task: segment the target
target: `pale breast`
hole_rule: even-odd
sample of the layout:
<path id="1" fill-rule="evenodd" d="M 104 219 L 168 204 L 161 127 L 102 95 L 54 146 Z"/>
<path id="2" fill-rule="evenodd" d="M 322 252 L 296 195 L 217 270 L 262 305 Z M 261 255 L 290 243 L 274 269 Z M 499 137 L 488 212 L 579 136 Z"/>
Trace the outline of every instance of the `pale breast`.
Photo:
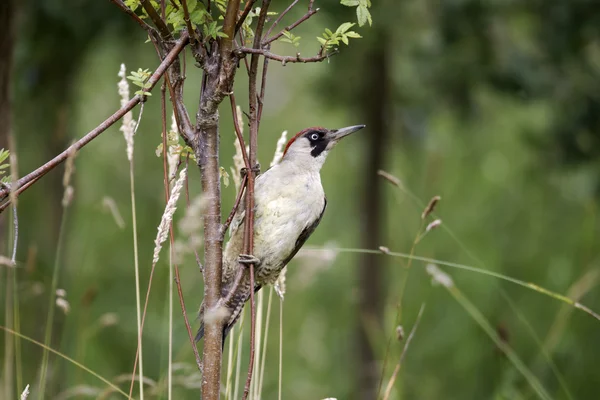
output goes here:
<path id="1" fill-rule="evenodd" d="M 320 217 L 325 205 L 325 198 L 319 174 L 312 174 L 301 171 L 289 171 L 278 165 L 259 175 L 256 181 L 255 190 L 254 255 L 261 261 L 256 270 L 257 282 L 262 285 L 275 282 L 283 266 L 283 263 L 295 249 L 297 241 L 303 231 L 315 222 Z M 238 267 L 236 260 L 242 249 L 244 222 L 243 209 L 239 209 L 232 225 L 232 236 L 225 247 L 223 279 L 226 282 L 232 279 Z"/>
<path id="2" fill-rule="evenodd" d="M 267 171 L 257 182 L 256 188 L 255 235 L 255 254 L 261 261 L 261 273 L 270 283 L 277 278 L 281 269 L 284 267 L 283 262 L 295 249 L 297 240 L 304 230 L 320 217 L 324 207 L 325 198 L 319 175 L 305 173 L 287 174 L 276 169 Z M 276 180 L 282 183 L 275 185 Z"/>

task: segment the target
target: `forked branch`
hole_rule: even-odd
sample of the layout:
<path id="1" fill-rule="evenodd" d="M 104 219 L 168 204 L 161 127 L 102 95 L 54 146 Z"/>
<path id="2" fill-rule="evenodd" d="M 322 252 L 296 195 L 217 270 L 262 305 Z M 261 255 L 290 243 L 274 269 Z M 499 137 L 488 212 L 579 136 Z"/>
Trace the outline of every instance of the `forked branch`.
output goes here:
<path id="1" fill-rule="evenodd" d="M 284 32 L 292 30 L 304 22 L 315 14 L 320 10 L 318 9 L 313 9 L 312 6 L 314 1 L 310 1 L 309 4 L 307 13 L 305 14 L 299 19 L 290 25 L 285 28 L 275 35 L 263 41 L 261 45 L 265 46 L 269 44 L 283 36 Z M 271 32 L 271 31 L 288 11 L 295 5 L 297 1 L 295 1 L 284 11 L 269 30 L 266 36 L 268 36 Z"/>
<path id="2" fill-rule="evenodd" d="M 249 54 L 261 55 L 267 58 L 274 60 L 279 61 L 284 65 L 288 63 L 306 63 L 321 62 L 336 54 L 337 54 L 337 50 L 327 53 L 324 52 L 322 48 L 318 55 L 311 57 L 301 57 L 299 52 L 294 56 L 283 56 L 272 53 L 268 50 L 264 49 L 249 48 L 245 47 L 242 47 L 239 49 L 242 53 Z"/>

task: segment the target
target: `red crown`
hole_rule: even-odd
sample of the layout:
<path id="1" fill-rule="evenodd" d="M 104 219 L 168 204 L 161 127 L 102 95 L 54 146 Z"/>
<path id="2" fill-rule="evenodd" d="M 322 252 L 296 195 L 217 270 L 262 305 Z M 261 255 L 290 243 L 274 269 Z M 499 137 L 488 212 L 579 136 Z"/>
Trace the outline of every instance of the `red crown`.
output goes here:
<path id="1" fill-rule="evenodd" d="M 303 130 L 298 133 L 289 140 L 284 150 L 283 157 L 287 153 L 288 149 L 291 145 L 297 138 L 310 131 L 327 131 L 327 129 L 322 127 L 316 126 L 318 127 L 310 127 Z"/>

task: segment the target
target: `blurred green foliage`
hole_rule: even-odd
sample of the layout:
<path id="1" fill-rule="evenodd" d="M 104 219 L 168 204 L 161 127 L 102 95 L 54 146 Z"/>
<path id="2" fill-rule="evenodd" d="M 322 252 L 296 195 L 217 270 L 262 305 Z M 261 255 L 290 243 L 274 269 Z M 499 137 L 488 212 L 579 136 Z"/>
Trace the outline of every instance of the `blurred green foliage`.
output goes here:
<path id="1" fill-rule="evenodd" d="M 370 103 L 369 90 L 375 74 L 372 52 L 384 54 L 386 91 L 386 157 L 377 165 L 399 177 L 404 187 L 426 203 L 434 194 L 443 197 L 435 213 L 444 224 L 423 238 L 414 254 L 481 267 L 577 297 L 593 310 L 600 311 L 598 199 L 600 188 L 600 9 L 598 1 L 486 0 L 401 1 L 380 0 L 371 7 L 373 26 L 357 30 L 364 39 L 353 41 L 336 56 L 321 64 L 281 66 L 271 61 L 260 138 L 260 161 L 267 166 L 282 129 L 294 132 L 311 125 L 337 127 L 362 123 Z M 15 126 L 20 175 L 38 166 L 118 108 L 117 74 L 121 61 L 131 70 L 157 68 L 156 54 L 138 27 L 109 2 L 55 0 L 42 2 L 30 1 L 22 6 L 14 72 Z M 71 313 L 58 313 L 53 346 L 109 379 L 131 372 L 136 344 L 133 256 L 128 167 L 123 137 L 115 125 L 77 155 L 74 201 L 69 211 L 59 287 L 66 289 Z M 291 262 L 284 311 L 283 398 L 288 399 L 357 398 L 355 325 L 365 323 L 377 358 L 383 360 L 389 336 L 395 334 L 396 305 L 407 261 L 384 256 L 384 318 L 381 324 L 362 319 L 358 311 L 356 255 L 341 253 L 332 264 L 306 256 Z M 530 399 L 536 397 L 522 376 L 448 292 L 432 284 L 421 263 L 413 263 L 402 303 L 401 324 L 408 333 L 423 302 L 428 304 L 406 357 L 393 396 L 408 399 Z M 600 374 L 596 359 L 600 322 L 541 294 L 476 274 L 443 268 L 538 378 L 553 398 L 566 398 L 526 323 L 545 342 L 574 399 L 596 399 Z M 330 156 L 322 175 L 330 207 L 309 246 L 360 247 L 363 180 L 379 180 L 384 189 L 384 247 L 408 253 L 421 224 L 422 205 L 377 176 L 363 176 L 366 144 L 376 132 L 367 130 L 341 144 Z M 37 339 L 42 338 L 60 218 L 61 170 L 56 170 L 25 193 L 19 201 L 20 230 L 18 278 L 22 333 Z M 162 161 L 154 155 L 161 131 L 159 95 L 148 100 L 135 141 L 136 189 L 143 288 L 148 280 L 154 238 L 164 205 Z M 144 336 L 144 372 L 153 380 L 165 379 L 167 354 L 168 263 L 164 250 L 154 278 Z M 339 0 L 317 1 L 320 12 L 293 32 L 303 38 L 317 36 L 325 27 L 355 19 L 356 10 L 339 6 Z M 98 380 L 53 355 L 48 397 L 82 384 L 99 386 Z M 201 276 L 192 256 L 181 263 L 182 283 L 189 315 L 194 315 L 203 294 Z M 263 398 L 275 398 L 277 391 L 277 312 L 271 318 Z M 234 138 L 228 104 L 221 107 L 222 166 L 230 169 Z M 176 303 L 175 357 L 177 362 L 195 364 Z M 41 348 L 23 343 L 23 377 L 26 383 L 36 383 Z M 186 102 L 191 111 L 196 107 L 201 77 L 187 53 Z M 385 385 L 404 345 L 393 340 L 384 379 Z M 113 199 L 126 225 L 122 229 L 114 220 L 105 199 Z M 302 39 L 297 50 L 304 55 L 318 52 L 317 42 Z M 191 197 L 199 193 L 199 172 L 190 167 Z M 176 386 L 176 398 L 197 398 L 197 390 Z M 225 213 L 232 204 L 235 194 L 232 185 L 223 189 Z M 237 75 L 237 100 L 245 99 L 245 73 Z M 273 44 L 274 53 L 297 52 L 286 44 Z M 305 13 L 303 2 L 289 16 L 290 22 Z M 288 5 L 273 3 L 277 11 Z"/>

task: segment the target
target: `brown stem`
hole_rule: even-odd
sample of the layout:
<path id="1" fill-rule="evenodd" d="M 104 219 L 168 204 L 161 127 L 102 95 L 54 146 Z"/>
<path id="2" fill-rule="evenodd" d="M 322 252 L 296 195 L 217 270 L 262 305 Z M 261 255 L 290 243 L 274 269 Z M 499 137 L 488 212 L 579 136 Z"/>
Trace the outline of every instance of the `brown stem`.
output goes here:
<path id="1" fill-rule="evenodd" d="M 225 223 L 221 229 L 224 236 L 229 227 L 233 219 L 241 201 L 242 196 L 246 187 L 247 181 L 247 177 L 245 174 L 242 179 L 238 193 L 233 207 Z M 233 294 L 234 292 L 232 289 L 231 293 Z M 226 302 L 222 303 L 226 305 Z"/>
<path id="2" fill-rule="evenodd" d="M 294 0 L 278 17 L 268 30 L 265 35 L 265 37 L 271 36 L 270 35 L 272 31 L 288 12 L 297 4 L 299 0 Z"/>
<path id="3" fill-rule="evenodd" d="M 121 108 L 90 132 L 74 143 L 61 153 L 35 170 L 18 180 L 16 185 L 18 189 L 14 191 L 14 195 L 18 195 L 31 186 L 31 182 L 35 181 L 40 178 L 66 160 L 70 154 L 81 149 L 90 142 L 115 123 L 138 104 L 142 100 L 142 96 L 136 95 L 125 106 Z M 165 58 L 153 74 L 148 81 L 148 87 L 147 91 L 151 91 L 170 65 L 176 60 L 178 55 L 184 48 L 187 45 L 189 37 L 186 31 L 184 32 L 173 48 Z M 5 199 L 9 192 L 5 187 L 0 190 L 0 199 Z M 6 208 L 7 202 L 0 206 L 0 212 Z"/>
<path id="4" fill-rule="evenodd" d="M 261 55 L 267 58 L 279 61 L 284 65 L 288 63 L 305 63 L 320 62 L 336 54 L 337 54 L 337 50 L 324 54 L 321 50 L 317 56 L 305 58 L 301 57 L 299 52 L 296 56 L 283 56 L 272 53 L 270 51 L 256 48 L 249 48 L 243 47 L 238 50 L 243 53 L 257 55 Z"/>
<path id="5" fill-rule="evenodd" d="M 260 128 L 260 123 L 261 121 L 265 95 L 266 89 L 266 82 L 268 67 L 268 60 L 269 60 L 266 56 L 263 61 L 262 75 L 261 80 L 261 89 L 260 94 L 258 100 L 258 125 Z M 257 130 L 258 132 L 258 127 Z"/>
<path id="6" fill-rule="evenodd" d="M 197 127 L 200 144 L 195 148 L 197 161 L 200 168 L 203 193 L 207 200 L 206 210 L 204 216 L 205 258 L 204 273 L 204 305 L 207 313 L 215 310 L 221 297 L 222 275 L 221 189 L 220 191 L 219 157 L 218 106 L 231 90 L 237 63 L 237 56 L 233 54 L 233 41 L 240 0 L 229 0 L 224 19 L 223 32 L 228 36 L 220 39 L 218 43 L 213 43 L 204 71 L 206 79 L 197 114 Z M 223 330 L 223 319 L 205 320 L 205 330 L 203 356 L 202 399 L 207 400 L 218 400 L 220 396 L 220 382 L 222 358 Z"/>
<path id="7" fill-rule="evenodd" d="M 250 149 L 249 160 L 252 167 L 257 166 L 258 130 L 257 84 L 257 75 L 259 59 L 259 54 L 253 54 L 251 58 L 249 77 L 249 96 L 250 128 L 249 139 Z M 245 221 L 244 248 L 245 254 L 252 254 L 254 245 L 254 183 L 256 171 L 252 168 L 250 168 L 247 175 L 248 179 L 246 191 L 246 216 Z M 249 264 L 250 288 L 251 322 L 250 343 L 250 352 L 248 372 L 247 378 L 242 399 L 247 399 L 253 374 L 255 353 L 255 335 L 256 315 L 254 296 L 254 264 Z M 258 18 L 253 46 L 257 51 L 261 46 L 261 40 L 268 9 L 270 4 L 270 0 L 262 0 L 261 11 Z"/>
<path id="8" fill-rule="evenodd" d="M 189 186 L 189 174 L 185 179 L 185 183 L 186 205 L 189 210 L 190 205 Z M 203 266 L 199 256 L 196 248 L 193 249 L 197 264 L 201 273 L 203 273 Z M 185 167 L 188 172 L 189 170 L 189 160 L 190 156 L 189 152 L 186 156 L 185 163 Z"/>
<path id="9" fill-rule="evenodd" d="M 290 31 L 311 17 L 318 12 L 318 8 L 317 10 L 312 9 L 312 5 L 313 1 L 309 2 L 309 8 L 307 13 L 295 22 L 288 26 L 272 37 L 262 42 L 263 46 L 271 43 L 279 38 L 283 35 L 285 31 Z M 266 36 L 270 33 L 270 29 L 269 31 Z"/>
<path id="10" fill-rule="evenodd" d="M 251 165 L 247 154 L 246 149 L 245 143 L 243 138 L 243 134 L 239 125 L 239 120 L 237 114 L 237 110 L 235 96 L 232 92 L 229 97 L 230 97 L 230 102 L 232 110 L 233 119 L 235 132 L 238 139 L 241 150 L 244 163 L 247 169 L 251 169 Z"/>
<path id="11" fill-rule="evenodd" d="M 140 0 L 140 2 L 149 17 L 157 28 L 163 40 L 172 40 L 172 35 L 167 26 L 165 22 L 160 16 L 157 12 L 152 5 L 149 0 Z"/>
<path id="12" fill-rule="evenodd" d="M 244 22 L 252 8 L 252 7 L 256 1 L 257 0 L 249 0 L 246 4 L 246 5 L 236 25 L 235 29 L 235 33 L 239 32 Z"/>
<path id="13" fill-rule="evenodd" d="M 122 0 L 109 0 L 117 6 L 124 12 L 128 15 L 145 30 L 150 33 L 151 32 L 156 32 L 154 28 L 149 25 L 136 14 L 128 7 L 124 4 Z"/>
<path id="14" fill-rule="evenodd" d="M 196 32 L 193 28 L 191 24 L 189 12 L 187 4 L 187 0 L 181 0 L 181 2 L 183 9 L 184 15 L 184 19 L 188 32 L 190 35 L 190 42 L 192 46 L 195 45 L 195 44 L 197 40 L 196 36 Z"/>
<path id="15" fill-rule="evenodd" d="M 200 127 L 203 138 L 203 143 L 197 150 L 196 155 L 200 169 L 203 192 L 207 200 L 207 205 L 204 217 L 205 251 L 204 282 L 205 282 L 204 297 L 205 309 L 209 312 L 217 307 L 221 294 L 222 268 L 221 199 L 219 171 L 219 158 L 218 153 L 219 145 L 218 120 L 213 119 L 214 123 Z M 223 334 L 223 320 L 205 321 L 205 332 L 203 354 L 203 365 L 202 398 L 206 400 L 219 400 Z"/>
<path id="16" fill-rule="evenodd" d="M 240 0 L 230 0 L 227 5 L 226 13 L 224 19 L 223 32 L 228 36 L 221 39 L 221 57 L 229 57 L 232 49 L 232 45 L 236 30 L 236 20 L 239 8 Z"/>

